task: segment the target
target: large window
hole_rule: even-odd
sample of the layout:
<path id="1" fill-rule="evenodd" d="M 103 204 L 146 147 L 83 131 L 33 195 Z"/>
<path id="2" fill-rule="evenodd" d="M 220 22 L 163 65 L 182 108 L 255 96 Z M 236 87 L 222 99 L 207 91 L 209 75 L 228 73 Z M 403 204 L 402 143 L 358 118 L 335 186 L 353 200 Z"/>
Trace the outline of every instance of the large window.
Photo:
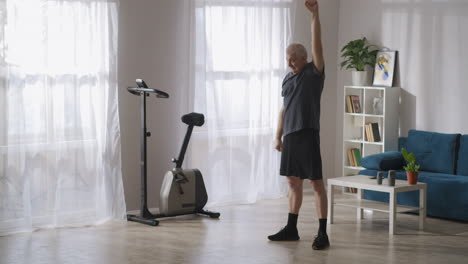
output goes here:
<path id="1" fill-rule="evenodd" d="M 0 129 L 0 145 L 6 145 L 5 139 L 9 137 L 8 144 L 21 144 L 94 139 L 96 136 L 93 124 L 96 120 L 94 104 L 102 99 L 102 81 L 109 79 L 110 61 L 109 47 L 112 40 L 107 37 L 110 33 L 107 23 L 98 23 L 97 16 L 108 16 L 109 1 L 55 1 L 20 0 L 2 2 L 3 6 L 0 12 L 1 26 L 0 34 L 5 37 L 1 38 L 0 61 L 3 67 L 2 76 L 2 95 L 9 100 L 3 104 L 4 129 Z M 25 115 L 25 118 L 12 118 L 17 114 Z"/>
<path id="2" fill-rule="evenodd" d="M 225 203 L 254 202 L 258 199 L 277 197 L 285 192 L 285 186 L 278 174 L 278 156 L 272 144 L 276 130 L 281 102 L 281 84 L 287 70 L 285 50 L 291 39 L 292 0 L 226 0 L 212 1 L 194 0 L 194 25 L 191 48 L 194 59 L 192 71 L 194 87 L 189 98 L 194 98 L 194 110 L 205 114 L 207 122 L 202 128 L 197 128 L 193 136 L 188 161 L 204 172 L 204 179 L 210 198 L 210 203 Z"/>
<path id="3" fill-rule="evenodd" d="M 118 17 L 117 0 L 9 0 L 0 2 L 0 234 L 28 230 L 36 227 L 92 224 L 113 217 L 123 217 L 125 210 L 120 168 L 120 138 L 117 97 L 117 25 Z"/>
<path id="4" fill-rule="evenodd" d="M 233 1 L 196 1 L 195 18 L 195 53 L 196 70 L 195 109 L 202 112 L 213 113 L 208 118 L 213 119 L 219 129 L 256 128 L 271 127 L 273 119 L 277 117 L 278 104 L 280 96 L 281 81 L 284 76 L 286 68 L 285 48 L 290 40 L 291 0 L 267 1 L 252 0 L 248 1 Z"/>

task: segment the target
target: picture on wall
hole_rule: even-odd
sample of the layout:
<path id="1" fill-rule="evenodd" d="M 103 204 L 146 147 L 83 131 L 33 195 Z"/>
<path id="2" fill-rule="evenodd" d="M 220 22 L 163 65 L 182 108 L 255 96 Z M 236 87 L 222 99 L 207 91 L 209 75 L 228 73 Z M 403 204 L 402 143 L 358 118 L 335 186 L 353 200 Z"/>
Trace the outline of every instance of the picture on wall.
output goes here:
<path id="1" fill-rule="evenodd" d="M 396 56 L 396 51 L 383 50 L 385 51 L 378 51 L 376 61 L 374 72 L 373 85 L 376 86 L 392 87 L 393 83 L 394 72 Z"/>

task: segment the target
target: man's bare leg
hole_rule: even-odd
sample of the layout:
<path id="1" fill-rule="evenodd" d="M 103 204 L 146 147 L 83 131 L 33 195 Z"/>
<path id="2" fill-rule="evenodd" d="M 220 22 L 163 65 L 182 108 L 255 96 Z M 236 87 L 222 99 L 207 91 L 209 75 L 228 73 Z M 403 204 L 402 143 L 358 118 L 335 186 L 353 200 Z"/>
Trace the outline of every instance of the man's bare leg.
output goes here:
<path id="1" fill-rule="evenodd" d="M 299 237 L 297 227 L 298 214 L 302 204 L 303 196 L 303 180 L 298 177 L 288 176 L 289 194 L 289 208 L 288 221 L 286 226 L 276 234 L 268 236 L 268 239 L 274 241 L 292 241 L 299 240 Z"/>
<path id="2" fill-rule="evenodd" d="M 319 227 L 318 234 L 314 241 L 312 245 L 313 249 L 318 250 L 328 248 L 330 244 L 328 238 L 326 231 L 327 221 L 327 209 L 328 211 L 327 202 L 327 196 L 323 180 L 312 180 L 311 182 L 314 192 L 315 201 L 316 205 L 316 209 L 319 220 Z"/>
<path id="3" fill-rule="evenodd" d="M 303 196 L 303 180 L 298 177 L 290 176 L 286 178 L 288 178 L 289 192 L 289 213 L 298 215 L 302 204 Z"/>
<path id="4" fill-rule="evenodd" d="M 318 214 L 319 219 L 323 219 L 327 218 L 327 208 L 328 210 L 327 203 L 327 195 L 324 184 L 323 180 L 311 180 L 312 187 L 313 187 L 316 206 L 317 216 Z"/>

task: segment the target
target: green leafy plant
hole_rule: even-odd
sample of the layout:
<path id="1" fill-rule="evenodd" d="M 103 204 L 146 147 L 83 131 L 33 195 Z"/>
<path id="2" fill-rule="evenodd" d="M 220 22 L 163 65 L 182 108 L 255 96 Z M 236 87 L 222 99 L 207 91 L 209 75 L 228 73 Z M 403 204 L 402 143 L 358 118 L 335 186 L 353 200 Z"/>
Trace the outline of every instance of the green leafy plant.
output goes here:
<path id="1" fill-rule="evenodd" d="M 366 65 L 374 66 L 376 61 L 376 57 L 378 50 L 371 50 L 372 45 L 367 44 L 367 40 L 364 36 L 362 39 L 359 39 L 348 42 L 341 50 L 341 56 L 344 60 L 340 63 L 342 69 L 345 67 L 347 69 L 354 69 L 357 71 L 363 71 Z"/>
<path id="2" fill-rule="evenodd" d="M 407 163 L 407 165 L 402 167 L 408 172 L 418 172 L 420 167 L 420 165 L 416 164 L 415 154 L 407 152 L 407 150 L 403 148 L 401 152 L 404 158 Z"/>

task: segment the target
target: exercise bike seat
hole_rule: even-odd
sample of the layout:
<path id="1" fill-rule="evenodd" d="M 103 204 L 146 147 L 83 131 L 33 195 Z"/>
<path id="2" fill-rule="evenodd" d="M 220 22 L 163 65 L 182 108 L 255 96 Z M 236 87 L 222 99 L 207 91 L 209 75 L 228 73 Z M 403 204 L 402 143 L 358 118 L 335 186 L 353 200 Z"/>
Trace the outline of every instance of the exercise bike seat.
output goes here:
<path id="1" fill-rule="evenodd" d="M 199 113 L 192 112 L 192 113 L 187 114 L 182 116 L 182 122 L 190 126 L 190 125 L 195 126 L 202 126 L 204 123 L 204 115 Z"/>

